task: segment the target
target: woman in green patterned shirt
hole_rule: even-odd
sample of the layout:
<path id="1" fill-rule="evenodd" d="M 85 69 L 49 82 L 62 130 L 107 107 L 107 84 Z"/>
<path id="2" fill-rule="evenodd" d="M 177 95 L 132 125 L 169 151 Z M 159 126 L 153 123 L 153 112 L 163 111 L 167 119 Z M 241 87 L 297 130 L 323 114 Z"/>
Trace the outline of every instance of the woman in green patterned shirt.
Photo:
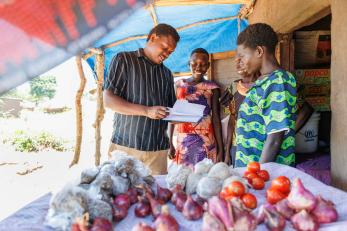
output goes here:
<path id="1" fill-rule="evenodd" d="M 282 69 L 278 63 L 275 56 L 275 48 L 278 42 L 276 33 L 269 25 L 262 23 L 258 23 L 249 26 L 244 31 L 239 34 L 237 42 L 237 59 L 240 63 L 240 67 L 242 71 L 249 75 L 260 72 L 261 76 L 257 79 L 255 83 L 248 92 L 245 99 L 240 107 L 236 126 L 237 134 L 236 143 L 237 147 L 235 167 L 239 167 L 246 166 L 249 162 L 256 161 L 263 163 L 276 161 L 276 162 L 288 165 L 294 165 L 295 161 L 295 140 L 294 136 L 296 103 L 296 82 L 294 76 L 290 73 Z"/>

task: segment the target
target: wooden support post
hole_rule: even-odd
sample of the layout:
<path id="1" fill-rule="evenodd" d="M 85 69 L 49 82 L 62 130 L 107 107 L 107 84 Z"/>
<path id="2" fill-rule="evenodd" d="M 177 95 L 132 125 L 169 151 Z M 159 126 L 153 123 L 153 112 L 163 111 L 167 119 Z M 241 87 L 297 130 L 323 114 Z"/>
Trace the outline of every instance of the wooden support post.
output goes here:
<path id="1" fill-rule="evenodd" d="M 86 83 L 86 79 L 83 70 L 82 63 L 82 59 L 80 55 L 76 56 L 76 62 L 79 74 L 80 81 L 80 85 L 76 95 L 75 101 L 76 119 L 76 137 L 75 150 L 74 157 L 72 161 L 69 166 L 70 167 L 78 163 L 80 155 L 81 150 L 82 136 L 83 132 L 82 117 L 82 109 L 81 98 L 82 98 Z"/>
<path id="2" fill-rule="evenodd" d="M 95 165 L 97 166 L 100 164 L 101 152 L 101 122 L 103 120 L 105 111 L 104 109 L 103 102 L 103 94 L 102 89 L 104 77 L 104 53 L 100 54 L 96 54 L 96 64 L 95 69 L 97 76 L 97 101 L 96 118 L 95 122 L 93 126 L 95 127 L 95 139 L 96 143 L 95 150 Z"/>
<path id="3" fill-rule="evenodd" d="M 287 33 L 289 34 L 280 34 L 279 37 L 279 61 L 282 67 L 283 68 L 288 71 L 292 72 L 295 70 L 294 63 L 294 41 L 292 38 L 292 33 Z"/>

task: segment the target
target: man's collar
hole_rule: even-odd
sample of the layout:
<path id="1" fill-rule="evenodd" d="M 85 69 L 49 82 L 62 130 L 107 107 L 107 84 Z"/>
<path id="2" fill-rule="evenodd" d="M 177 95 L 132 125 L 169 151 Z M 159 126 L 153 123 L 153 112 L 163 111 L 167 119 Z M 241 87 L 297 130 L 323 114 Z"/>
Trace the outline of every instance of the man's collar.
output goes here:
<path id="1" fill-rule="evenodd" d="M 139 48 L 136 52 L 137 57 L 140 58 L 142 57 L 147 60 L 150 64 L 155 65 L 163 65 L 163 63 L 159 64 L 157 64 L 153 62 L 146 56 L 143 48 Z"/>

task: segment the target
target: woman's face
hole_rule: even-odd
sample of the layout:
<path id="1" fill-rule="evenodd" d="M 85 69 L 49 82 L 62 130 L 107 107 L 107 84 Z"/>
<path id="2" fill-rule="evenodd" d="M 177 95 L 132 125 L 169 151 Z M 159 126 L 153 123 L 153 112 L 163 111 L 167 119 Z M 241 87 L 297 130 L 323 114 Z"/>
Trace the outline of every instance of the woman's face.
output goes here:
<path id="1" fill-rule="evenodd" d="M 236 68 L 239 74 L 243 76 L 249 76 L 259 72 L 261 68 L 262 62 L 262 51 L 260 47 L 253 49 L 246 47 L 243 45 L 238 45 L 237 47 L 236 64 Z"/>
<path id="2" fill-rule="evenodd" d="M 206 73 L 210 65 L 209 62 L 209 57 L 207 54 L 201 53 L 194 53 L 191 57 L 189 63 L 193 78 L 196 79 L 201 79 Z"/>

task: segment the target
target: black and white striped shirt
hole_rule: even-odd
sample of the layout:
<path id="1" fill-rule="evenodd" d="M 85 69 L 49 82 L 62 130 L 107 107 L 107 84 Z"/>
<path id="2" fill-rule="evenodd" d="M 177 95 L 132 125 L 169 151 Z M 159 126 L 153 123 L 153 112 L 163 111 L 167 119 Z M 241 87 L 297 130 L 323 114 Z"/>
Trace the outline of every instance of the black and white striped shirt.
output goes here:
<path id="1" fill-rule="evenodd" d="M 157 65 L 151 62 L 144 54 L 143 48 L 132 52 L 121 52 L 112 59 L 104 85 L 104 90 L 111 90 L 114 94 L 123 98 L 131 103 L 149 106 L 159 106 L 172 107 L 176 100 L 174 86 L 174 82 L 172 74 L 170 70 L 162 64 Z M 166 132 L 167 128 L 167 122 L 162 120 L 154 120 L 147 117 L 141 116 L 123 115 L 115 112 L 114 119 L 114 128 L 112 138 L 113 143 L 143 151 L 152 151 L 165 150 L 169 148 L 169 140 Z"/>

